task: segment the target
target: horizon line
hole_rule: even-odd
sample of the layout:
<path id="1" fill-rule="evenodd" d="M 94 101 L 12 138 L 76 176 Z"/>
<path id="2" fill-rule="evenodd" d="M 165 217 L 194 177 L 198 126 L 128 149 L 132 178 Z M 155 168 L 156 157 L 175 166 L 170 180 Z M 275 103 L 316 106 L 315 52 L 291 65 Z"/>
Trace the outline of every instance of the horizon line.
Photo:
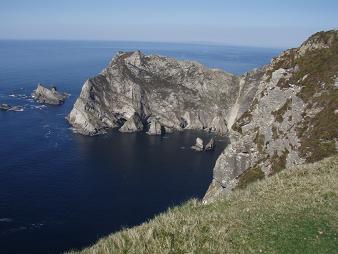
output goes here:
<path id="1" fill-rule="evenodd" d="M 116 42 L 139 43 L 150 43 L 173 44 L 184 44 L 189 45 L 212 46 L 217 46 L 240 47 L 257 48 L 266 49 L 270 49 L 283 50 L 296 47 L 294 46 L 263 46 L 243 44 L 235 44 L 223 42 L 201 41 L 170 41 L 152 40 L 146 41 L 148 40 L 134 40 L 112 39 L 81 39 L 63 38 L 65 39 L 57 38 L 1 38 L 0 36 L 0 41 L 53 41 L 76 42 Z"/>

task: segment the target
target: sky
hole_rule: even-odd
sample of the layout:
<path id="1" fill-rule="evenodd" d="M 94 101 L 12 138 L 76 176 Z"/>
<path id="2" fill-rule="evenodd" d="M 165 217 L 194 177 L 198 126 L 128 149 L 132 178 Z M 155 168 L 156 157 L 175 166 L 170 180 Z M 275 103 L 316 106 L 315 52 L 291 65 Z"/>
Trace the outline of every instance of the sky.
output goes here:
<path id="1" fill-rule="evenodd" d="M 0 39 L 48 39 L 71 40 L 104 40 L 137 41 L 212 43 L 219 44 L 283 48 L 296 46 L 312 34 L 318 31 L 338 28 L 338 0 L 285 0 L 281 1 L 267 0 L 235 0 L 231 1 L 221 0 L 121 0 L 0 0 Z"/>

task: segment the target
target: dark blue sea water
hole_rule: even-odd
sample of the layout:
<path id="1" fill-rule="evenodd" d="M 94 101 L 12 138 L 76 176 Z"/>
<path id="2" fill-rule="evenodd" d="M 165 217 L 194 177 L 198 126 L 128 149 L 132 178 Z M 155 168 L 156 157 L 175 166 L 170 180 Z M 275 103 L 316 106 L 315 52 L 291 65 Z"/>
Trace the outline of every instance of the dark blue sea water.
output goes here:
<path id="1" fill-rule="evenodd" d="M 114 42 L 14 41 L 0 41 L 0 102 L 24 106 L 24 112 L 0 112 L 0 253 L 58 253 L 66 250 L 81 248 L 92 244 L 101 237 L 125 227 L 140 224 L 171 206 L 179 204 L 193 197 L 202 198 L 212 178 L 212 169 L 217 157 L 227 143 L 219 137 L 217 149 L 212 153 L 198 153 L 189 149 L 197 135 L 207 140 L 208 134 L 197 132 L 175 133 L 160 137 L 148 136 L 142 133 L 132 134 L 123 134 L 113 131 L 107 135 L 96 137 L 86 137 L 72 133 L 65 119 L 78 95 L 85 80 L 101 71 L 117 51 L 139 49 L 147 53 L 167 55 L 182 59 L 197 60 L 210 67 L 220 68 L 233 73 L 239 74 L 269 62 L 270 58 L 280 53 L 279 49 L 269 49 L 181 44 Z M 63 106 L 41 106 L 32 101 L 29 96 L 38 82 L 56 85 L 60 89 L 72 94 Z"/>

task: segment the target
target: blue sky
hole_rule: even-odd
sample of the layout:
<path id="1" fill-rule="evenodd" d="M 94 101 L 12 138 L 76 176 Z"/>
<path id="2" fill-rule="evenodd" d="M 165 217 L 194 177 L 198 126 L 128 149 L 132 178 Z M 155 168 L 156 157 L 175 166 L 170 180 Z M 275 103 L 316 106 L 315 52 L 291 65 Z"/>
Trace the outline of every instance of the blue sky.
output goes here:
<path id="1" fill-rule="evenodd" d="M 338 28 L 338 0 L 317 1 L 309 0 L 286 0 L 280 1 L 258 0 L 254 1 L 244 0 L 230 1 L 222 0 L 168 0 L 164 1 L 160 0 L 123 0 L 117 1 L 109 0 L 0 0 L 0 39 L 61 39 L 84 40 L 121 40 L 144 41 L 187 42 L 205 42 L 223 44 L 271 47 L 289 47 L 296 46 L 310 35 L 317 31 Z"/>

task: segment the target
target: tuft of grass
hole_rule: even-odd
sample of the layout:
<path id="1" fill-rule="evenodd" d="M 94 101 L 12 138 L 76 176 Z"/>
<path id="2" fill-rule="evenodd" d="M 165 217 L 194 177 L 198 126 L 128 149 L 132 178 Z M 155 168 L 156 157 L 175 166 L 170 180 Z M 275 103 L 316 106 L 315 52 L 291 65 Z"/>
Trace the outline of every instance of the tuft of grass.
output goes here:
<path id="1" fill-rule="evenodd" d="M 271 171 L 272 169 L 271 175 L 275 174 L 285 169 L 286 165 L 286 159 L 289 153 L 289 151 L 288 150 L 284 150 L 280 157 L 277 153 L 276 151 L 273 156 L 272 156 L 270 160 L 271 162 Z"/>
<path id="2" fill-rule="evenodd" d="M 232 127 L 233 130 L 238 132 L 242 134 L 242 126 L 243 126 L 251 122 L 252 118 L 252 115 L 249 109 L 248 111 L 247 111 L 241 115 L 241 117 L 237 120 L 236 121 Z"/>
<path id="3" fill-rule="evenodd" d="M 264 173 L 258 165 L 255 166 L 248 169 L 242 174 L 238 177 L 238 183 L 236 187 L 243 189 L 247 187 L 250 184 L 258 180 L 260 180 L 264 178 L 265 177 Z"/>
<path id="4" fill-rule="evenodd" d="M 272 111 L 272 116 L 273 114 L 277 122 L 282 123 L 283 121 L 284 114 L 287 113 L 285 112 L 291 109 L 292 101 L 293 100 L 289 98 L 282 107 L 277 110 L 273 112 Z"/>
<path id="5" fill-rule="evenodd" d="M 337 253 L 338 242 L 337 237 L 338 195 L 337 197 L 338 155 L 313 164 L 304 165 L 290 170 L 285 170 L 273 176 L 251 184 L 245 189 L 236 189 L 226 200 L 220 200 L 204 206 L 196 200 L 192 200 L 180 206 L 171 208 L 166 212 L 139 226 L 121 231 L 104 238 L 91 247 L 84 249 L 79 253 L 133 253 L 137 254 L 148 253 Z M 78 253 L 74 251 L 69 253 Z"/>

